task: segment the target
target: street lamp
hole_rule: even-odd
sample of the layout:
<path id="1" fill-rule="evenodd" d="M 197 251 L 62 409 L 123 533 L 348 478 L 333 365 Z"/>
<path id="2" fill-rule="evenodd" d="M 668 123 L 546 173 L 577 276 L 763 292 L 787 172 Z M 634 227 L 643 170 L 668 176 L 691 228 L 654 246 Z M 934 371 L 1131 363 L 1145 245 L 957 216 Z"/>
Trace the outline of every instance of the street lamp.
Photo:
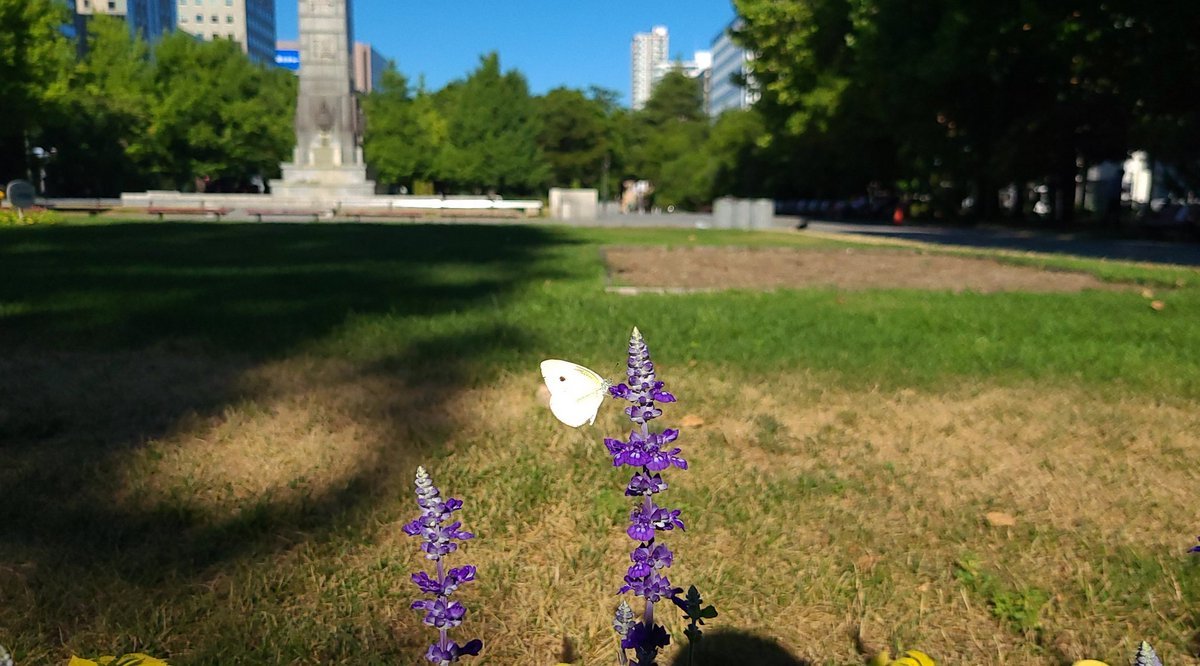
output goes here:
<path id="1" fill-rule="evenodd" d="M 38 170 L 37 188 L 42 196 L 46 195 L 45 185 L 46 173 L 46 166 L 57 154 L 56 148 L 52 147 L 48 150 L 38 146 L 34 146 L 30 151 L 32 156 L 36 162 Z"/>

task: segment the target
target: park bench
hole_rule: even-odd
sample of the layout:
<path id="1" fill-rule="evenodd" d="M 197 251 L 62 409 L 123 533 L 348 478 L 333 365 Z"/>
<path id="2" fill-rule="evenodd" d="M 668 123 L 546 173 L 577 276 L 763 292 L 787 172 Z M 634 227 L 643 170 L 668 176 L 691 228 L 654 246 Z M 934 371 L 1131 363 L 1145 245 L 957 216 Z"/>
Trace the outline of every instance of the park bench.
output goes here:
<path id="1" fill-rule="evenodd" d="M 513 219 L 522 217 L 524 215 L 522 211 L 517 209 L 438 209 L 432 212 L 434 215 L 451 218 L 474 218 L 497 219 Z"/>
<path id="2" fill-rule="evenodd" d="M 218 222 L 222 216 L 230 213 L 233 209 L 227 208 L 187 207 L 172 207 L 156 206 L 147 208 L 147 213 L 158 216 L 159 221 L 164 220 L 165 215 L 186 215 L 191 216 L 202 215 L 206 217 L 210 215 L 215 216 Z"/>
<path id="3" fill-rule="evenodd" d="M 381 208 L 343 209 L 338 212 L 341 217 L 350 218 L 361 223 L 363 218 L 391 219 L 406 219 L 411 220 L 437 213 L 436 210 L 407 208 L 402 209 Z"/>
<path id="4" fill-rule="evenodd" d="M 321 216 L 326 215 L 330 212 L 326 209 L 250 209 L 245 212 L 255 218 L 255 222 L 262 222 L 264 216 L 277 217 L 294 217 L 311 218 L 311 221 L 316 222 L 320 220 Z"/>
<path id="5" fill-rule="evenodd" d="M 88 202 L 77 201 L 66 203 L 47 203 L 46 208 L 59 212 L 78 213 L 86 213 L 90 216 L 94 216 L 100 213 L 109 211 L 116 207 L 112 204 L 103 203 L 98 201 L 94 202 Z"/>

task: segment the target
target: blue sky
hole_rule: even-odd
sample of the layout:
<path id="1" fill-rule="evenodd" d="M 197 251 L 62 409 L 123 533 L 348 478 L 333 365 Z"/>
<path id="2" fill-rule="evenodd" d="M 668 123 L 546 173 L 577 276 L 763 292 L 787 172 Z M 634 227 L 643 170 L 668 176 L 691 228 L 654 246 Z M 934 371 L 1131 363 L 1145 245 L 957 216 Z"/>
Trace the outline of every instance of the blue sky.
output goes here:
<path id="1" fill-rule="evenodd" d="M 634 33 L 647 31 L 656 24 L 669 27 L 671 56 L 691 57 L 694 50 L 707 49 L 715 36 L 735 16 L 730 0 L 449 0 L 353 0 L 355 40 L 368 42 L 387 58 L 395 59 L 400 70 L 414 82 L 424 73 L 428 88 L 436 90 L 453 79 L 462 78 L 477 66 L 479 56 L 493 50 L 499 51 L 502 69 L 519 69 L 528 79 L 532 92 L 540 94 L 560 85 L 581 88 L 594 84 L 618 91 L 627 103 L 630 85 L 630 42 Z M 280 40 L 296 39 L 298 0 L 277 0 L 277 33 Z"/>

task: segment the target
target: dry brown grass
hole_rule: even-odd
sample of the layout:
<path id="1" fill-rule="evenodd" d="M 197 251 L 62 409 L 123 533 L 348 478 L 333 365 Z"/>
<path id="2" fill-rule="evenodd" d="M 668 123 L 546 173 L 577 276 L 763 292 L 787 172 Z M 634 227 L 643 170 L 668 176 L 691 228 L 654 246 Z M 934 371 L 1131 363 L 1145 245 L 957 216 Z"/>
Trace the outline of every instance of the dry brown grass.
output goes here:
<path id="1" fill-rule="evenodd" d="M 1195 404 L 1094 397 L 1077 388 L 967 384 L 950 393 L 827 390 L 819 377 L 801 374 L 743 377 L 703 365 L 665 374 L 682 402 L 668 408 L 665 424 L 692 421 L 681 440 L 692 470 L 672 473 L 664 503 L 683 507 L 689 531 L 667 535 L 678 556 L 672 579 L 697 585 L 722 612 L 714 626 L 765 636 L 813 664 L 861 664 L 855 636 L 872 646 L 920 647 L 947 664 L 1054 664 L 1087 656 L 1122 662 L 1138 639 L 1151 638 L 1171 666 L 1198 662 L 1181 650 L 1192 638 L 1191 585 L 1179 580 L 1189 539 L 1200 520 L 1188 502 L 1200 465 L 1200 415 Z M 406 574 L 423 564 L 399 526 L 417 512 L 409 494 L 414 465 L 424 463 L 446 492 L 465 499 L 464 521 L 480 535 L 454 561 L 479 565 L 479 581 L 462 595 L 472 612 L 460 636 L 484 637 L 488 664 L 552 664 L 567 637 L 587 665 L 612 658 L 611 611 L 631 544 L 624 534 L 623 475 L 610 468 L 599 439 L 625 431 L 616 405 L 607 405 L 596 427 L 574 431 L 556 422 L 543 407 L 536 370 L 451 394 L 392 372 L 339 361 L 296 359 L 247 368 L 225 367 L 231 401 L 205 410 L 204 384 L 171 398 L 149 367 L 187 374 L 188 360 L 168 355 L 135 363 L 74 358 L 25 406 L 53 412 L 62 371 L 102 372 L 113 386 L 144 386 L 153 412 L 185 415 L 123 454 L 107 498 L 126 516 L 154 510 L 165 502 L 194 519 L 184 530 L 230 523 L 263 505 L 304 507 L 355 488 L 371 501 L 340 509 L 334 526 L 267 526 L 262 538 L 277 545 L 215 563 L 153 590 L 159 644 L 182 662 L 205 651 L 205 636 L 303 632 L 314 660 L 339 653 L 327 643 L 349 640 L 414 655 L 426 633 L 406 603 L 414 596 Z M 1020 630 L 994 612 L 995 600 L 955 575 L 964 560 L 990 573 L 1004 590 L 1042 589 L 1050 595 L 1036 628 Z M 52 441 L 78 440 L 113 405 L 100 397 L 94 404 L 62 416 Z M 77 618 L 70 641 L 77 645 L 121 630 L 122 617 Z M 121 595 L 120 582 L 101 576 L 89 584 L 100 607 Z M 9 576 L 11 602 L 36 597 L 28 577 Z M 137 414 L 109 415 L 115 430 L 147 430 Z M 1010 514 L 1015 526 L 991 526 L 984 517 L 991 510 Z M 667 611 L 670 627 L 682 639 L 677 612 Z M 1147 565 L 1162 575 L 1128 572 Z"/>

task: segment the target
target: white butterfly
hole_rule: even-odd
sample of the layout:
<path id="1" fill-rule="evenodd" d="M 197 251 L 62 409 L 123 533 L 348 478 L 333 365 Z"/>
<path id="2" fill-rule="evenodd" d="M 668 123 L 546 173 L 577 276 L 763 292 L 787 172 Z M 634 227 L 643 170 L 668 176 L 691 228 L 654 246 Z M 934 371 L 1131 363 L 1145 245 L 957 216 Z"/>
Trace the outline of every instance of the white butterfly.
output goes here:
<path id="1" fill-rule="evenodd" d="M 541 362 L 540 367 L 542 375 L 551 396 L 549 406 L 554 416 L 567 425 L 573 427 L 579 427 L 585 423 L 592 424 L 605 397 L 606 390 L 611 384 L 597 373 L 583 366 L 563 360 L 548 359 Z"/>

